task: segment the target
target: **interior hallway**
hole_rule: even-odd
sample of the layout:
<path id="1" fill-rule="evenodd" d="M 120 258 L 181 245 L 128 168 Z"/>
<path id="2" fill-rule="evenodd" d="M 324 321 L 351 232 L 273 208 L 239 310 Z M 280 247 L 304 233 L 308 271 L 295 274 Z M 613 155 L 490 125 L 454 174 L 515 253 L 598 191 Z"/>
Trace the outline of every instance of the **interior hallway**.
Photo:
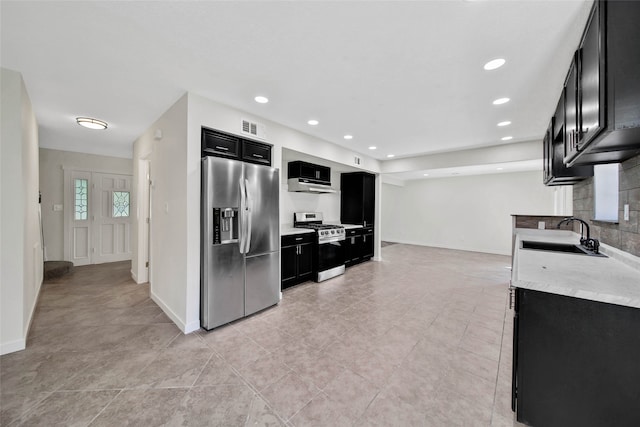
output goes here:
<path id="1" fill-rule="evenodd" d="M 383 262 L 369 262 L 348 269 L 346 274 L 321 284 L 309 282 L 286 290 L 279 306 L 214 331 L 183 335 L 149 297 L 149 285 L 137 285 L 130 279 L 130 262 L 77 267 L 71 275 L 44 283 L 25 351 L 1 356 L 1 425 L 75 425 L 79 426 L 148 425 L 174 425 L 403 426 L 514 426 L 513 415 L 510 408 L 512 312 L 507 307 L 510 257 L 396 244 L 382 249 Z"/>

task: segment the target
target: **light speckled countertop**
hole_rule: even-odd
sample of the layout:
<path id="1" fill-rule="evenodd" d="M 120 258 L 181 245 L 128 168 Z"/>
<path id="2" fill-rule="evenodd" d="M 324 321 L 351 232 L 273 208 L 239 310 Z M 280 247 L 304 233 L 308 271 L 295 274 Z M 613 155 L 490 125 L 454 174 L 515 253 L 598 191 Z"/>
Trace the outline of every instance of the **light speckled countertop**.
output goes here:
<path id="1" fill-rule="evenodd" d="M 312 233 L 315 231 L 311 229 L 300 228 L 296 228 L 290 225 L 281 225 L 281 234 L 282 236 L 299 234 Z"/>
<path id="2" fill-rule="evenodd" d="M 601 250 L 608 258 L 566 253 L 525 249 L 520 249 L 522 240 L 579 244 L 579 235 L 570 231 L 552 230 L 516 229 L 516 234 L 512 276 L 512 286 L 625 306 L 640 308 L 640 259 L 631 255 L 606 245 L 601 245 Z"/>

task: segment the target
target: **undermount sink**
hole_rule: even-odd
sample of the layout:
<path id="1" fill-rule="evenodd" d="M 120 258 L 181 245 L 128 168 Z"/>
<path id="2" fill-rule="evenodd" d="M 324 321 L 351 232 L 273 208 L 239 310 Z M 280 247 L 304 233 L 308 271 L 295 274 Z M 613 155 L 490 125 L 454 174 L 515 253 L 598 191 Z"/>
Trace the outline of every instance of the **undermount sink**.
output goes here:
<path id="1" fill-rule="evenodd" d="M 548 242 L 538 241 L 521 241 L 521 249 L 527 249 L 557 252 L 571 253 L 581 255 L 602 257 L 606 257 L 606 255 L 599 253 L 595 253 L 579 245 L 567 243 Z"/>

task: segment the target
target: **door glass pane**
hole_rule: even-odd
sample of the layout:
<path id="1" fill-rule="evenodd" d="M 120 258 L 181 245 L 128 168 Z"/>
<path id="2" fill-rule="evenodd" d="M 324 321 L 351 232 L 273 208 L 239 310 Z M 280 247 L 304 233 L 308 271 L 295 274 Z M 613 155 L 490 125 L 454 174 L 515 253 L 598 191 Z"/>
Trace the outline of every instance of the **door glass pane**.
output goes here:
<path id="1" fill-rule="evenodd" d="M 130 193 L 121 191 L 113 191 L 113 217 L 128 217 L 130 209 Z"/>
<path id="2" fill-rule="evenodd" d="M 75 187 L 74 214 L 75 220 L 87 220 L 88 210 L 88 179 L 75 179 L 74 185 Z"/>

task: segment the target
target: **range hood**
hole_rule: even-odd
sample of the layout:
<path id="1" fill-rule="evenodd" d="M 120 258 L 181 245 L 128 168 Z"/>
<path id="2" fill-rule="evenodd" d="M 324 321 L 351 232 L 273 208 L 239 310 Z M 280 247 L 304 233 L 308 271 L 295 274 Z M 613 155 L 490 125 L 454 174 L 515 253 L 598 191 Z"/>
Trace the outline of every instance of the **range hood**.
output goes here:
<path id="1" fill-rule="evenodd" d="M 331 171 L 329 167 L 301 161 L 292 161 L 288 163 L 288 192 L 326 193 L 335 193 L 336 191 L 331 188 Z"/>
<path id="2" fill-rule="evenodd" d="M 329 186 L 331 185 L 317 183 L 313 183 L 303 178 L 288 178 L 288 191 L 291 192 L 323 193 L 335 193 L 336 191 Z"/>

